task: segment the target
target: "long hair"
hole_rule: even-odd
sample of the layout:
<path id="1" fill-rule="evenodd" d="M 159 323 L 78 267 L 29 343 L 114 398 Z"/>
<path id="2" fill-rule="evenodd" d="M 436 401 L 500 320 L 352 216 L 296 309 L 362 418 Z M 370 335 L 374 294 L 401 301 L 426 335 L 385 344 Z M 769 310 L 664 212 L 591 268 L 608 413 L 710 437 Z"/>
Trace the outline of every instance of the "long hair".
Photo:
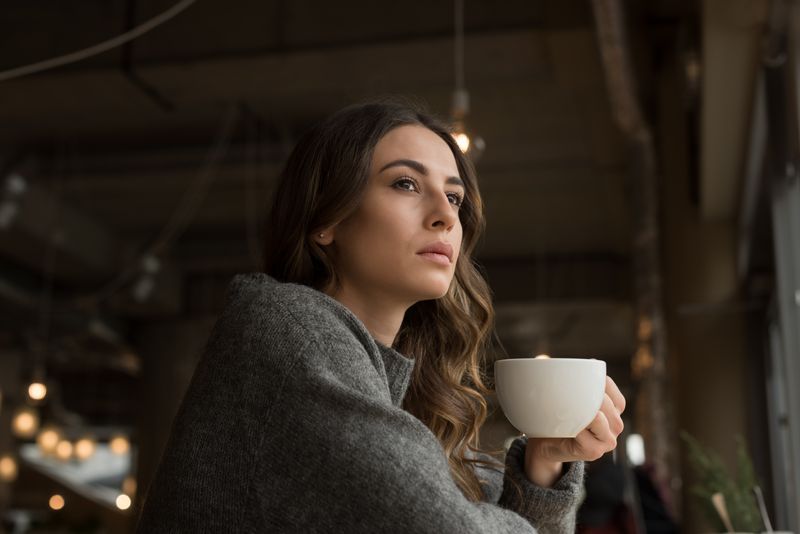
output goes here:
<path id="1" fill-rule="evenodd" d="M 494 328 L 494 314 L 490 289 L 472 259 L 472 254 L 485 228 L 482 200 L 478 188 L 475 169 L 453 139 L 450 128 L 417 103 L 392 98 L 352 105 L 337 112 L 305 133 L 299 140 L 286 162 L 273 200 L 266 241 L 265 272 L 278 280 L 303 284 L 319 290 L 339 281 L 333 259 L 312 237 L 316 232 L 344 220 L 356 210 L 366 188 L 374 149 L 379 140 L 392 129 L 404 125 L 422 125 L 439 135 L 451 149 L 465 187 L 465 199 L 459 211 L 463 240 L 453 279 L 446 295 L 437 299 L 417 302 L 407 310 L 393 347 L 400 352 L 414 358 L 415 366 L 402 407 L 423 422 L 438 438 L 445 452 L 454 481 L 469 500 L 478 501 L 482 498 L 481 482 L 470 464 L 477 463 L 502 469 L 502 464 L 490 458 L 499 452 L 479 449 L 479 431 L 487 416 L 486 396 L 492 392 L 485 384 L 486 358 Z M 490 460 L 468 457 L 468 451 L 489 454 Z"/>

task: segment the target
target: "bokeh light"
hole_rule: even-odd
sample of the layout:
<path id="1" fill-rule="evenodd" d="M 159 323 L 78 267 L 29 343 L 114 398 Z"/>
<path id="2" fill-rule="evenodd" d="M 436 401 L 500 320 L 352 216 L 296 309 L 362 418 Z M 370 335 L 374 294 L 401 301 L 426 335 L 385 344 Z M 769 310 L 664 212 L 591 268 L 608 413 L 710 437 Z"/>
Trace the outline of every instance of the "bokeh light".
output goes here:
<path id="1" fill-rule="evenodd" d="M 17 463 L 15 459 L 9 455 L 3 455 L 0 459 L 0 480 L 7 482 L 11 482 L 16 479 L 18 471 Z"/>
<path id="2" fill-rule="evenodd" d="M 49 501 L 49 505 L 51 509 L 57 511 L 62 509 L 65 505 L 65 501 L 63 497 L 59 494 L 55 494 L 50 497 Z"/>
<path id="3" fill-rule="evenodd" d="M 78 440 L 75 444 L 74 449 L 74 453 L 77 458 L 81 460 L 86 460 L 91 457 L 94 453 L 96 449 L 96 444 L 94 439 L 89 437 L 85 437 Z"/>
<path id="4" fill-rule="evenodd" d="M 109 442 L 109 446 L 113 453 L 121 455 L 127 453 L 130 447 L 130 443 L 126 437 L 121 435 L 113 436 Z"/>
<path id="5" fill-rule="evenodd" d="M 61 460 L 65 461 L 70 459 L 73 453 L 74 448 L 72 443 L 67 440 L 62 440 L 57 444 L 55 452 L 56 456 Z"/>
<path id="6" fill-rule="evenodd" d="M 29 385 L 28 392 L 29 397 L 33 400 L 39 401 L 45 399 L 47 392 L 47 387 L 43 383 L 39 382 L 34 382 Z"/>
<path id="7" fill-rule="evenodd" d="M 120 494 L 116 499 L 116 505 L 118 509 L 122 510 L 126 510 L 130 508 L 131 504 L 131 500 L 129 496 L 125 494 Z"/>
<path id="8" fill-rule="evenodd" d="M 61 441 L 62 436 L 59 430 L 52 426 L 45 426 L 39 433 L 37 437 L 37 444 L 43 455 L 53 455 L 59 442 Z"/>
<path id="9" fill-rule="evenodd" d="M 22 407 L 17 409 L 13 417 L 12 428 L 15 435 L 20 438 L 25 439 L 29 439 L 36 435 L 39 427 L 39 417 L 37 412 L 33 409 L 29 407 Z"/>

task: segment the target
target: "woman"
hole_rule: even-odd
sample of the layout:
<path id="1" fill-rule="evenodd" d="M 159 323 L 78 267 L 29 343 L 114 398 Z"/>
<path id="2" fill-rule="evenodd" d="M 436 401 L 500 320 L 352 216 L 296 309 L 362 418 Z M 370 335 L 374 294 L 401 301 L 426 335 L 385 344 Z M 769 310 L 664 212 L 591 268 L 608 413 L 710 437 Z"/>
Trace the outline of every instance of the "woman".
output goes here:
<path id="1" fill-rule="evenodd" d="M 478 434 L 487 410 L 481 366 L 494 324 L 489 290 L 470 258 L 485 224 L 474 170 L 445 127 L 423 111 L 393 102 L 375 102 L 347 107 L 304 134 L 289 157 L 274 199 L 267 234 L 266 272 L 236 276 L 229 287 L 227 304 L 214 329 L 176 419 L 162 462 L 147 497 L 139 524 L 139 532 L 573 532 L 583 481 L 583 461 L 597 458 L 615 447 L 625 400 L 609 378 L 605 403 L 592 424 L 574 439 L 516 439 L 502 465 L 477 448 Z"/>

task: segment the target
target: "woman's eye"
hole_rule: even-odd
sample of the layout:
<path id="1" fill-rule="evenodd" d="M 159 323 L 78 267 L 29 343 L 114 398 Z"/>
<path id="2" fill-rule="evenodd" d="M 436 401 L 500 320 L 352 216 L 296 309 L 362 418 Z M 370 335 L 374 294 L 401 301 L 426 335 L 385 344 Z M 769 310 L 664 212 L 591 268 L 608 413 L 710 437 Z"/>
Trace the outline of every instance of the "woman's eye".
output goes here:
<path id="1" fill-rule="evenodd" d="M 407 178 L 403 178 L 403 179 L 398 180 L 393 184 L 398 187 L 398 184 L 409 184 L 413 186 L 416 190 L 416 183 L 412 180 Z M 403 189 L 410 191 L 412 189 L 408 189 L 404 187 L 400 187 Z"/>
<path id="2" fill-rule="evenodd" d="M 463 203 L 463 197 L 461 194 L 455 193 L 451 193 L 449 197 L 454 199 L 454 200 L 453 204 L 458 207 L 460 207 Z"/>
<path id="3" fill-rule="evenodd" d="M 402 178 L 394 182 L 393 186 L 407 191 L 411 191 L 418 190 L 418 186 L 414 180 L 410 178 Z M 448 198 L 452 199 L 451 203 L 457 207 L 461 207 L 463 203 L 464 197 L 459 193 L 448 193 Z M 403 186 L 403 184 L 411 185 L 413 187 L 410 189 Z"/>

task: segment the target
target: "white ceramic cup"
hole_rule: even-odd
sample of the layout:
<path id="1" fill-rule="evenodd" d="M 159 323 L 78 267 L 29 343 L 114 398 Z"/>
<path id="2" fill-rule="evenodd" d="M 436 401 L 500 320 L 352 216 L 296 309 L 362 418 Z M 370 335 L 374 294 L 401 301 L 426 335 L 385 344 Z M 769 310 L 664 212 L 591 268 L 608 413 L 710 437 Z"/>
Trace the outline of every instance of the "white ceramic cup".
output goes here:
<path id="1" fill-rule="evenodd" d="M 495 387 L 500 405 L 509 422 L 528 437 L 554 438 L 559 437 L 574 437 L 591 423 L 602 405 L 605 389 L 606 364 L 603 360 L 578 358 L 514 358 L 498 360 L 494 363 L 495 377 Z"/>

